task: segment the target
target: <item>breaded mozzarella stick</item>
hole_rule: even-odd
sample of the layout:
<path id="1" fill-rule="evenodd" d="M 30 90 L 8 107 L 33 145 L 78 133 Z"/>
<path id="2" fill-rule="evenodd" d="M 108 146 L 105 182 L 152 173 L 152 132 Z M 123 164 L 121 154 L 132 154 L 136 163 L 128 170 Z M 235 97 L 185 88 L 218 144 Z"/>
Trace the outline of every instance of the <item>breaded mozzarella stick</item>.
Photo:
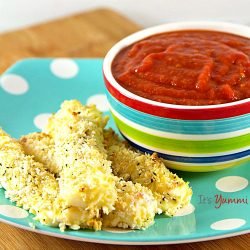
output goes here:
<path id="1" fill-rule="evenodd" d="M 71 206 L 72 207 L 67 206 L 64 197 L 63 199 L 58 197 L 59 191 L 58 183 L 53 174 L 46 169 L 43 164 L 35 161 L 32 156 L 25 154 L 21 145 L 0 129 L 0 185 L 6 190 L 4 195 L 12 201 L 16 202 L 17 206 L 21 206 L 25 209 L 36 215 L 35 219 L 46 225 L 53 226 L 59 226 L 62 231 L 67 226 L 73 229 L 88 228 L 100 229 L 101 225 L 100 220 L 100 215 L 95 212 L 84 211 L 78 208 Z"/>
<path id="2" fill-rule="evenodd" d="M 115 210 L 111 211 L 108 215 L 103 215 L 103 226 L 108 227 L 117 227 L 124 228 L 141 229 L 145 228 L 151 225 L 154 221 L 154 217 L 157 210 L 157 203 L 153 196 L 152 192 L 148 188 L 144 187 L 139 184 L 134 184 L 131 182 L 126 182 L 121 179 L 116 177 L 116 187 L 118 195 L 118 198 L 114 206 Z M 48 166 L 49 170 L 53 172 L 53 169 L 57 169 L 56 165 L 55 167 L 56 162 L 52 153 L 50 152 L 54 152 L 53 146 L 54 145 L 50 136 L 44 133 L 32 133 L 21 138 L 20 141 L 26 153 L 34 156 L 36 160 L 43 163 Z"/>
<path id="3" fill-rule="evenodd" d="M 131 180 L 134 183 L 139 183 L 144 186 L 149 188 L 153 193 L 158 203 L 158 208 L 167 215 L 172 216 L 176 213 L 178 209 L 187 205 L 190 201 L 192 195 L 192 191 L 188 184 L 183 179 L 172 173 L 167 169 L 161 159 L 155 154 L 152 155 L 144 154 L 136 150 L 123 141 L 115 134 L 113 130 L 109 129 L 104 132 L 106 150 L 108 154 L 108 158 L 112 163 L 112 167 L 114 174 L 127 180 Z"/>
<path id="4" fill-rule="evenodd" d="M 107 158 L 103 143 L 103 128 L 106 123 L 106 118 L 102 117 L 100 112 L 93 106 L 85 107 L 78 101 L 64 101 L 59 111 L 51 117 L 44 132 L 50 135 L 54 140 L 55 149 L 54 156 L 56 162 L 55 166 L 58 167 L 59 179 L 60 195 L 67 198 L 69 206 L 73 206 L 80 207 L 86 210 L 98 210 L 107 214 L 114 209 L 114 205 L 117 198 L 117 193 L 115 185 L 115 180 L 110 166 L 111 162 L 106 159 Z"/>

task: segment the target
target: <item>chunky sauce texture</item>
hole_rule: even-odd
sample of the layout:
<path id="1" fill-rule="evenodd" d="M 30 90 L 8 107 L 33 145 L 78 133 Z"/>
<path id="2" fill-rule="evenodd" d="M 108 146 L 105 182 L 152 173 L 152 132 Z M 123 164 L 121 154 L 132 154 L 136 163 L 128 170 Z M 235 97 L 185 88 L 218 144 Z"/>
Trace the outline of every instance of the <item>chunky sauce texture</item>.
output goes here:
<path id="1" fill-rule="evenodd" d="M 121 51 L 115 58 L 112 65 L 112 71 L 115 78 L 121 86 L 133 93 L 146 98 L 160 102 L 181 105 L 211 105 L 232 102 L 250 97 L 250 39 L 227 33 L 209 31 L 191 30 L 181 31 L 157 34 L 135 43 Z"/>

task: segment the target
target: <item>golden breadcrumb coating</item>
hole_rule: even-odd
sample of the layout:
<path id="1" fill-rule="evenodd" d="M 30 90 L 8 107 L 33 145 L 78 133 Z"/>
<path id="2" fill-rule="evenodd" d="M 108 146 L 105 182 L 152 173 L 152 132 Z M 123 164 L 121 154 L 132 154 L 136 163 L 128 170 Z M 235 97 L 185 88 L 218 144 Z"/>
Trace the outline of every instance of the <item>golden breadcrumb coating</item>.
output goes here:
<path id="1" fill-rule="evenodd" d="M 118 199 L 115 205 L 115 210 L 111 211 L 108 215 L 103 215 L 103 226 L 108 227 L 130 228 L 133 229 L 144 229 L 148 227 L 154 223 L 154 217 L 157 210 L 157 202 L 154 197 L 151 191 L 147 188 L 137 183 L 135 184 L 130 181 L 125 181 L 117 178 L 116 186 L 118 191 Z"/>
<path id="2" fill-rule="evenodd" d="M 67 226 L 73 229 L 77 227 L 100 229 L 101 226 L 99 213 L 95 211 L 83 211 L 83 210 L 72 206 L 70 207 L 66 205 L 67 202 L 63 199 L 58 197 L 59 191 L 59 185 L 53 174 L 48 171 L 41 163 L 35 161 L 32 156 L 25 155 L 22 146 L 17 141 L 13 139 L 2 130 L 0 128 L 0 185 L 6 190 L 4 195 L 12 201 L 16 202 L 17 206 L 21 206 L 25 209 L 36 215 L 35 219 L 46 225 L 54 226 L 58 226 L 63 230 Z"/>
<path id="3" fill-rule="evenodd" d="M 55 166 L 58 166 L 60 195 L 63 197 L 67 197 L 68 205 L 73 206 L 80 207 L 87 210 L 100 210 L 104 213 L 108 213 L 114 209 L 114 205 L 117 198 L 117 192 L 115 186 L 115 180 L 110 166 L 111 162 L 106 160 L 107 156 L 103 144 L 103 129 L 107 119 L 102 117 L 101 113 L 93 106 L 84 106 L 78 101 L 64 101 L 59 111 L 51 117 L 45 130 L 49 135 L 53 137 L 55 147 L 54 158 L 56 162 Z"/>
<path id="4" fill-rule="evenodd" d="M 111 129 L 104 131 L 108 118 L 102 116 L 101 112 L 97 110 L 95 106 L 84 106 L 77 100 L 63 102 L 59 111 L 51 117 L 44 131 L 40 133 L 34 133 L 24 136 L 17 142 L 0 129 L 0 183 L 6 190 L 6 196 L 16 203 L 36 215 L 36 219 L 47 225 L 58 226 L 62 231 L 67 227 L 76 230 L 83 228 L 92 228 L 99 231 L 102 227 L 116 227 L 136 229 L 144 229 L 153 224 L 155 214 L 163 212 L 171 216 L 175 214 L 177 210 L 190 202 L 192 191 L 188 184 L 167 169 L 162 161 L 156 154 L 150 155 L 139 152 L 120 139 Z"/>
<path id="5" fill-rule="evenodd" d="M 138 184 L 134 184 L 131 182 L 127 182 L 119 178 L 116 178 L 116 187 L 118 194 L 118 198 L 115 204 L 115 209 L 107 215 L 103 215 L 103 222 L 105 227 L 118 227 L 123 228 L 142 229 L 147 227 L 154 223 L 154 217 L 157 210 L 157 203 L 149 189 Z M 53 172 L 54 169 L 58 168 L 54 166 L 57 164 L 51 151 L 54 152 L 54 145 L 53 141 L 50 136 L 44 133 L 32 133 L 21 138 L 20 141 L 26 153 L 34 156 L 36 160 L 43 163 L 48 166 L 49 170 Z"/>
<path id="6" fill-rule="evenodd" d="M 6 190 L 4 194 L 19 206 L 23 206 L 24 209 L 29 210 L 33 213 L 43 217 L 39 212 L 44 213 L 44 217 L 48 216 L 46 220 L 47 224 L 52 224 L 53 218 L 50 217 L 50 211 L 53 211 L 53 205 L 54 201 L 57 197 L 59 189 L 58 188 L 58 184 L 54 176 L 45 169 L 42 164 L 35 161 L 32 156 L 26 156 L 23 151 L 21 145 L 13 139 L 2 130 L 0 130 L 0 178 L 1 186 Z"/>
<path id="7" fill-rule="evenodd" d="M 41 132 L 35 132 L 21 137 L 19 140 L 20 144 L 22 145 L 24 150 L 26 154 L 31 155 L 33 155 L 35 160 L 44 164 L 49 170 L 52 173 L 58 174 L 58 171 L 60 171 L 58 166 L 54 164 L 55 151 L 55 147 L 53 138 L 49 135 L 45 133 Z"/>
<path id="8" fill-rule="evenodd" d="M 171 173 L 165 166 L 162 160 L 155 154 L 152 155 L 144 154 L 136 150 L 123 141 L 115 134 L 113 130 L 109 129 L 104 132 L 105 142 L 105 146 L 108 154 L 108 158 L 112 163 L 112 167 L 114 174 L 127 180 L 130 180 L 135 183 L 139 183 L 149 188 L 153 193 L 158 203 L 159 212 L 163 212 L 166 214 L 171 216 L 175 214 L 179 208 L 186 206 L 190 201 L 192 195 L 192 191 L 187 182 L 185 182 L 175 174 Z"/>

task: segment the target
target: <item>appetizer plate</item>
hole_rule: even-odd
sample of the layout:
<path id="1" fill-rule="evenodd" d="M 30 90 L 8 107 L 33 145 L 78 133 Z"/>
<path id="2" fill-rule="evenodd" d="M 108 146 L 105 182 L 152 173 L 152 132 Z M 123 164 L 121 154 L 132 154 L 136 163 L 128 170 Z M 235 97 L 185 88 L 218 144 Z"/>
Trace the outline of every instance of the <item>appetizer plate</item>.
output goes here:
<path id="1" fill-rule="evenodd" d="M 178 172 L 179 176 L 190 182 L 193 190 L 192 204 L 178 213 L 176 217 L 170 218 L 160 214 L 156 216 L 154 225 L 145 230 L 124 230 L 107 228 L 97 232 L 89 230 L 67 230 L 63 233 L 57 228 L 45 226 L 33 220 L 33 215 L 22 209 L 17 207 L 4 196 L 4 189 L 0 188 L 0 221 L 28 230 L 48 235 L 69 239 L 101 243 L 136 245 L 167 244 L 201 241 L 223 238 L 243 234 L 250 233 L 250 173 L 249 169 L 250 165 L 249 161 L 234 168 L 216 172 L 204 173 L 196 173 Z M 16 138 L 22 135 L 39 130 L 44 126 L 50 114 L 57 111 L 61 103 L 66 99 L 78 99 L 83 103 L 94 103 L 105 114 L 110 115 L 102 76 L 102 59 L 75 60 L 67 59 L 29 59 L 17 63 L 3 74 L 0 79 L 0 126 L 12 136 Z M 111 117 L 108 126 L 115 128 L 114 122 Z"/>

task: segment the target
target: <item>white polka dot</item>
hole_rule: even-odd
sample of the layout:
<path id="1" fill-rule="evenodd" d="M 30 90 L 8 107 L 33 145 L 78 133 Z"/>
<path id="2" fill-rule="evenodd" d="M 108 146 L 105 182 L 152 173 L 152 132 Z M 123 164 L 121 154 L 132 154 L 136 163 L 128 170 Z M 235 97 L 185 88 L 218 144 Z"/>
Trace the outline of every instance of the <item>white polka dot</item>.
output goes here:
<path id="1" fill-rule="evenodd" d="M 248 185 L 248 180 L 245 178 L 238 176 L 227 176 L 229 177 L 224 177 L 220 179 L 216 182 L 216 188 L 221 191 L 224 192 L 236 192 L 245 189 Z"/>
<path id="2" fill-rule="evenodd" d="M 175 215 L 176 216 L 185 216 L 191 214 L 195 211 L 195 207 L 191 204 L 188 205 L 183 208 L 179 209 Z"/>
<path id="3" fill-rule="evenodd" d="M 27 211 L 21 208 L 9 205 L 0 205 L 0 214 L 11 218 L 16 218 L 20 219 L 28 217 L 28 215 L 29 215 Z"/>
<path id="4" fill-rule="evenodd" d="M 48 120 L 51 116 L 51 114 L 49 113 L 44 113 L 37 115 L 34 119 L 34 123 L 36 127 L 42 130 L 46 125 L 48 121 Z"/>
<path id="5" fill-rule="evenodd" d="M 115 228 L 104 228 L 103 230 L 108 232 L 120 234 L 123 233 L 127 233 L 134 232 L 134 230 L 130 229 Z"/>
<path id="6" fill-rule="evenodd" d="M 0 84 L 3 89 L 7 92 L 14 95 L 21 95 L 27 92 L 29 88 L 29 85 L 27 81 L 22 77 L 18 75 L 12 74 L 5 74 L 7 75 L 2 76 L 0 80 Z"/>
<path id="7" fill-rule="evenodd" d="M 244 225 L 246 222 L 245 220 L 241 219 L 233 218 L 235 219 L 227 219 L 218 221 L 212 224 L 211 223 L 211 228 L 214 230 L 232 230 L 240 227 Z"/>
<path id="8" fill-rule="evenodd" d="M 64 58 L 61 58 L 53 60 L 50 66 L 50 68 L 53 74 L 58 77 L 60 78 L 67 79 L 72 78 L 76 76 L 79 70 L 78 66 L 77 65 L 73 60 Z"/>
<path id="9" fill-rule="evenodd" d="M 88 98 L 87 102 L 88 106 L 90 104 L 95 104 L 98 109 L 103 112 L 105 112 L 109 110 L 109 107 L 106 95 L 104 94 L 98 94 L 94 95 Z"/>

